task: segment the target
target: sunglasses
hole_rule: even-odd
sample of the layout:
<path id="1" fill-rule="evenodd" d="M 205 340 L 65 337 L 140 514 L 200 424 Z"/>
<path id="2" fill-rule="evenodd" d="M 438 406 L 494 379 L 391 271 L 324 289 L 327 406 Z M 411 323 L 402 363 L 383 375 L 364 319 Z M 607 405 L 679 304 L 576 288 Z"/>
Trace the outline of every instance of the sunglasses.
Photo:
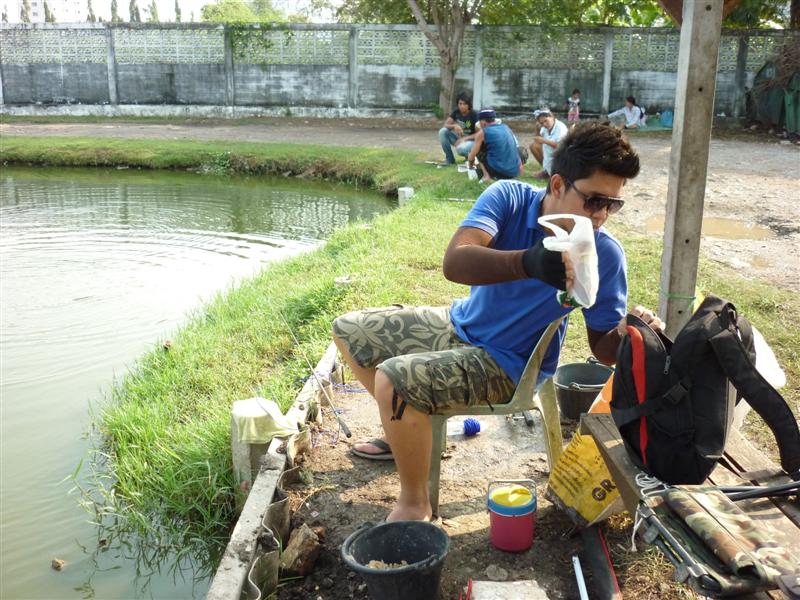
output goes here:
<path id="1" fill-rule="evenodd" d="M 584 201 L 584 209 L 593 214 L 602 210 L 606 209 L 609 215 L 617 213 L 624 206 L 624 200 L 621 198 L 595 194 L 591 195 L 586 194 L 578 189 L 573 182 L 564 177 L 567 186 L 572 188 Z"/>

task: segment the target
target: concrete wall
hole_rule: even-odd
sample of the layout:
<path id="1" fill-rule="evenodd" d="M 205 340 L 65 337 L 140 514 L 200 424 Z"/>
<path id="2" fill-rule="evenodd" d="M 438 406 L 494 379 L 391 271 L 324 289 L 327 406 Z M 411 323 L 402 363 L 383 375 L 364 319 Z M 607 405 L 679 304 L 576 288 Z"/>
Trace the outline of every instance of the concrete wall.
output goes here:
<path id="1" fill-rule="evenodd" d="M 244 29 L 205 24 L 83 24 L 71 25 L 0 25 L 0 104 L 81 104 L 337 108 L 376 110 L 429 109 L 438 102 L 439 84 L 438 53 L 414 25 L 289 25 L 280 28 Z M 583 112 L 601 113 L 621 106 L 626 95 L 634 95 L 651 115 L 674 104 L 679 32 L 671 29 L 602 29 L 545 31 L 534 28 L 504 27 L 469 27 L 466 33 L 456 87 L 473 91 L 476 105 L 491 105 L 503 112 L 522 112 L 546 104 L 559 110 L 574 87 L 581 88 Z M 721 43 L 715 110 L 734 116 L 741 108 L 744 90 L 766 58 L 787 40 L 800 41 L 799 33 L 782 31 L 725 32 Z"/>

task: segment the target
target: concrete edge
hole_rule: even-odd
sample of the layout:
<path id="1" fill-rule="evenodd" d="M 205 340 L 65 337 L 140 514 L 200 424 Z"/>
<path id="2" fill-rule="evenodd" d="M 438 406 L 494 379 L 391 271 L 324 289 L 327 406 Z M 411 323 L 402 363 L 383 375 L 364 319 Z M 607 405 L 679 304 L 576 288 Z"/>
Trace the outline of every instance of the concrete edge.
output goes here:
<path id="1" fill-rule="evenodd" d="M 206 596 L 206 600 L 239 600 L 254 561 L 262 552 L 258 543 L 258 538 L 263 526 L 262 522 L 268 508 L 273 502 L 281 475 L 293 466 L 294 458 L 290 449 L 298 446 L 290 439 L 286 440 L 286 455 L 277 451 L 284 441 L 278 438 L 273 438 L 265 455 L 262 459 L 262 465 L 235 526 Z M 286 414 L 304 424 L 312 407 L 321 405 L 322 389 L 312 373 Z M 334 371 L 336 363 L 336 346 L 331 343 L 314 369 L 323 383 L 330 382 L 330 374 Z M 266 590 L 267 596 L 275 590 Z M 290 437 L 302 436 L 303 432 Z"/>

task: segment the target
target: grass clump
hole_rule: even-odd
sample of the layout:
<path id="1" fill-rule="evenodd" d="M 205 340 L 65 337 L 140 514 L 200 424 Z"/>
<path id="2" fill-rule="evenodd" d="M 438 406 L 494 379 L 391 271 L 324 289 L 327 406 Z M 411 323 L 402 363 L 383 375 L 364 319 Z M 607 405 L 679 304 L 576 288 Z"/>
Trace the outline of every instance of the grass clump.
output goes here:
<path id="1" fill-rule="evenodd" d="M 413 185 L 418 191 L 413 202 L 368 224 L 356 224 L 339 231 L 321 249 L 269 266 L 258 276 L 224 292 L 189 317 L 168 348 L 158 345 L 143 357 L 115 387 L 96 421 L 104 443 L 96 451 L 102 462 L 94 491 L 105 495 L 97 506 L 99 518 L 120 519 L 130 530 L 182 553 L 190 544 L 212 557 L 224 543 L 234 514 L 236 500 L 230 455 L 230 408 L 233 401 L 257 395 L 275 399 L 285 410 L 308 375 L 304 355 L 314 362 L 330 342 L 330 323 L 340 313 L 359 308 L 394 303 L 444 305 L 467 293 L 469 288 L 446 281 L 441 273 L 441 260 L 450 237 L 472 203 L 442 201 L 451 198 L 475 198 L 481 189 L 453 169 L 438 169 L 422 162 L 420 154 L 407 151 L 225 142 L 120 140 L 76 138 L 4 138 L 1 156 L 4 161 L 53 166 L 99 165 L 252 174 L 273 173 L 327 178 L 369 186 L 390 194 L 400 185 Z M 795 411 L 799 398 L 800 299 L 776 287 L 745 280 L 732 270 L 701 260 L 698 289 L 729 298 L 758 327 L 772 345 L 789 378 L 786 396 Z M 626 249 L 629 267 L 630 303 L 657 308 L 661 242 L 612 223 L 610 227 Z M 581 314 L 574 312 L 561 362 L 582 360 L 590 354 Z M 747 431 L 760 446 L 773 448 L 765 431 L 754 424 Z M 334 278 L 347 275 L 353 280 L 349 286 L 334 286 Z M 281 318 L 285 317 L 301 343 L 296 347 Z"/>

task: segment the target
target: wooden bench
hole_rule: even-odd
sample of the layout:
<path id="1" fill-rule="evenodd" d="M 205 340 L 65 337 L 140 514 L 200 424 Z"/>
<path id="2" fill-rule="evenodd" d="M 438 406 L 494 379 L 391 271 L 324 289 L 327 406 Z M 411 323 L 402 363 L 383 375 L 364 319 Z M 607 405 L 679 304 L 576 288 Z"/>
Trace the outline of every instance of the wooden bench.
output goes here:
<path id="1" fill-rule="evenodd" d="M 719 486 L 742 485 L 775 485 L 791 481 L 777 466 L 747 441 L 738 430 L 731 430 L 723 458 L 706 481 L 710 484 Z M 586 414 L 581 418 L 580 433 L 592 435 L 617 487 L 628 511 L 634 515 L 639 502 L 639 488 L 636 483 L 636 475 L 642 471 L 631 461 L 611 414 Z M 737 505 L 762 527 L 769 531 L 773 539 L 795 557 L 800 556 L 800 508 L 794 503 L 784 498 L 738 500 Z M 786 597 L 778 590 L 740 597 L 751 599 L 781 599 Z"/>

